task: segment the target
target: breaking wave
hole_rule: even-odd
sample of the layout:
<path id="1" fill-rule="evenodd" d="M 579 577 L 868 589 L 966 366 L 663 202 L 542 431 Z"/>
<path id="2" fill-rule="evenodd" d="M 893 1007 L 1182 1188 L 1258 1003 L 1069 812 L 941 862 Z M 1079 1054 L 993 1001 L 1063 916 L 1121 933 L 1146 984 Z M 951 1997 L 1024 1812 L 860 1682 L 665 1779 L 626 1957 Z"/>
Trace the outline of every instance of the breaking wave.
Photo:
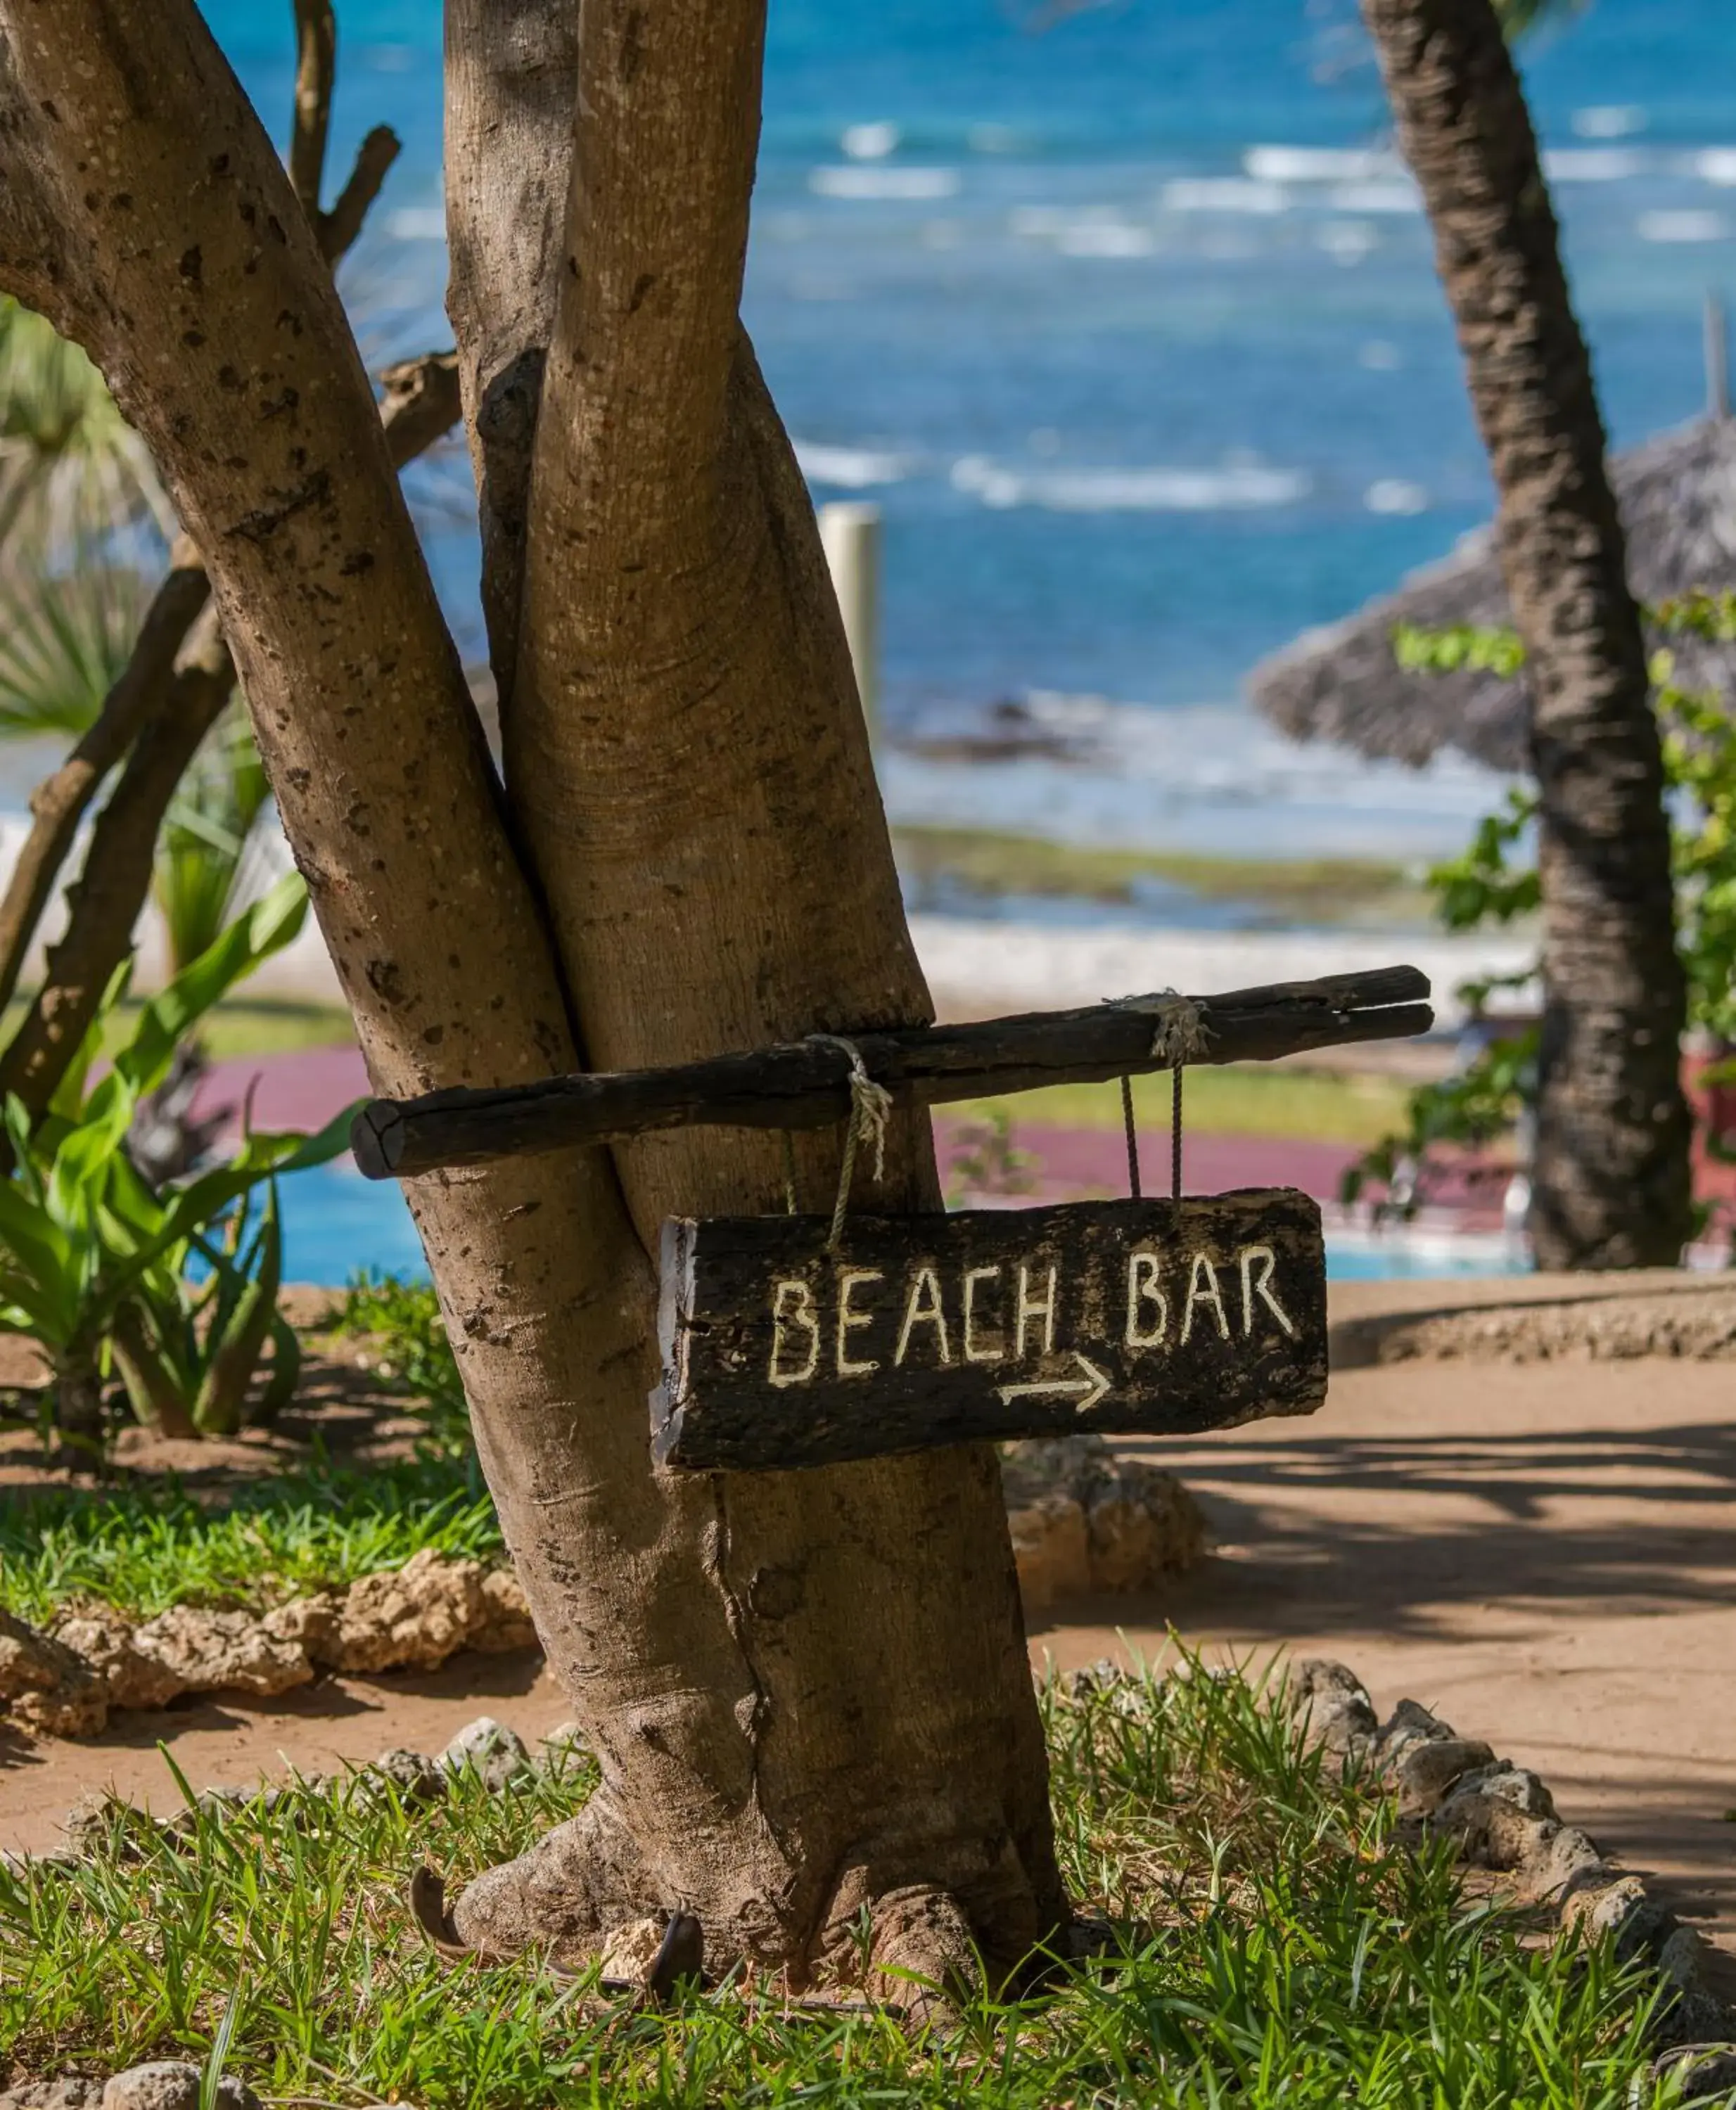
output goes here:
<path id="1" fill-rule="evenodd" d="M 1034 471 L 1012 469 L 974 455 L 954 462 L 950 479 L 953 487 L 995 510 L 1027 506 L 1065 513 L 1133 512 L 1199 512 L 1254 509 L 1294 505 L 1308 495 L 1311 479 L 1300 472 L 1254 464 L 1238 464 L 1216 468 L 1084 469 Z"/>

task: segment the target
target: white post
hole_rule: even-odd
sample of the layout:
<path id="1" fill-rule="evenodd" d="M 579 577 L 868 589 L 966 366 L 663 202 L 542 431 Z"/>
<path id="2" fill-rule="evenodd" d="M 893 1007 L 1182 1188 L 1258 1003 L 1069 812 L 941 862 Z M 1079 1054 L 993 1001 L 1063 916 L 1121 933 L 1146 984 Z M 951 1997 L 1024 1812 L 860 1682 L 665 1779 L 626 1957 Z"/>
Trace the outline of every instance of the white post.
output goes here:
<path id="1" fill-rule="evenodd" d="M 819 528 L 850 648 L 864 717 L 872 739 L 877 739 L 877 677 L 879 573 L 882 514 L 877 505 L 853 501 L 827 503 L 818 509 Z"/>
<path id="2" fill-rule="evenodd" d="M 1704 301 L 1704 353 L 1707 378 L 1708 418 L 1716 422 L 1728 419 L 1731 413 L 1726 316 L 1723 301 L 1716 293 L 1708 291 Z"/>

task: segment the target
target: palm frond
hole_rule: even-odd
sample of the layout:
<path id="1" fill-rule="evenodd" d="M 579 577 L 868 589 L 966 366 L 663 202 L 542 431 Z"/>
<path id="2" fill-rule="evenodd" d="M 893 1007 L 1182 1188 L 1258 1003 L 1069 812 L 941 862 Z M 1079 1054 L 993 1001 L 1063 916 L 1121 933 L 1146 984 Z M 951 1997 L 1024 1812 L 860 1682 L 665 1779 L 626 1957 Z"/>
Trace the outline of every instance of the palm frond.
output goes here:
<path id="1" fill-rule="evenodd" d="M 130 656 L 147 601 L 142 579 L 131 570 L 96 564 L 61 577 L 0 575 L 0 736 L 59 735 L 75 739 L 87 731 Z"/>
<path id="2" fill-rule="evenodd" d="M 257 840 L 259 825 L 270 799 L 270 786 L 243 709 L 233 704 L 219 722 L 181 784 L 166 817 L 158 845 L 153 890 L 165 926 L 170 955 L 177 970 L 206 951 L 243 906 L 260 891 L 263 863 Z"/>
<path id="3" fill-rule="evenodd" d="M 131 529 L 166 537 L 174 532 L 174 515 L 145 444 L 125 423 L 100 375 L 79 347 L 59 337 L 45 319 L 8 299 L 0 301 L 0 555 L 42 568 L 56 568 Z"/>

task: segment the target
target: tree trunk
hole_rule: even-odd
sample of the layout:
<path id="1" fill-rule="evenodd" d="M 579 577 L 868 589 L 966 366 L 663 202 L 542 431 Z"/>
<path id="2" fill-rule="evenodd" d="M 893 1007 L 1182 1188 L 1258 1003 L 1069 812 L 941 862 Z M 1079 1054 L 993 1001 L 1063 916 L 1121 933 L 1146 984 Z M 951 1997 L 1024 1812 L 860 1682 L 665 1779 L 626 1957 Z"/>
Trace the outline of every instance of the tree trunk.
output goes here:
<path id="1" fill-rule="evenodd" d="M 1689 1119 L 1679 1077 L 1685 986 L 1674 945 L 1673 894 L 1660 752 L 1639 618 L 1626 581 L 1625 541 L 1605 468 L 1606 441 L 1587 350 L 1570 301 L 1553 215 L 1523 93 L 1491 0 L 1362 0 L 1407 158 L 1421 188 L 1498 496 L 1502 565 L 1534 698 L 1533 758 L 1539 786 L 1544 1001 L 1530 1226 L 1540 1266 L 1561 1269 L 1675 1265 L 1690 1230 Z"/>
<path id="2" fill-rule="evenodd" d="M 382 1092 L 522 1081 L 576 1064 L 676 1061 L 788 1035 L 926 1017 L 840 626 L 805 488 L 736 318 L 755 134 L 763 0 L 697 0 L 678 11 L 587 0 L 576 109 L 561 53 L 570 0 L 452 0 L 448 24 L 455 310 L 482 501 L 509 781 L 503 804 L 387 458 L 370 392 L 317 251 L 261 131 L 188 0 L 66 0 L 54 11 L 0 0 L 20 93 L 0 111 L 12 185 L 0 205 L 0 272 L 87 344 L 154 448 L 206 560 L 285 822 Z M 652 1252 L 665 1213 L 782 1206 L 777 1143 L 714 1134 L 659 1139 L 406 1183 L 465 1376 L 482 1457 L 546 1646 L 602 1756 L 603 1784 L 578 1817 L 459 1901 L 456 1931 L 496 1954 L 539 1938 L 583 1954 L 618 1921 L 685 1905 L 703 1921 L 713 1967 L 735 1956 L 803 1978 L 869 1913 L 879 1961 L 934 1972 L 964 1963 L 968 1937 L 1010 1964 L 1062 1919 L 1041 1745 L 994 1455 L 983 1447 L 790 1477 L 678 1478 L 650 1469 L 646 1397 L 657 1377 Z M 906 1116 L 891 1140 L 885 1206 L 939 1206 L 927 1127 Z M 803 1201 L 829 1206 L 836 1137 L 797 1145 Z"/>

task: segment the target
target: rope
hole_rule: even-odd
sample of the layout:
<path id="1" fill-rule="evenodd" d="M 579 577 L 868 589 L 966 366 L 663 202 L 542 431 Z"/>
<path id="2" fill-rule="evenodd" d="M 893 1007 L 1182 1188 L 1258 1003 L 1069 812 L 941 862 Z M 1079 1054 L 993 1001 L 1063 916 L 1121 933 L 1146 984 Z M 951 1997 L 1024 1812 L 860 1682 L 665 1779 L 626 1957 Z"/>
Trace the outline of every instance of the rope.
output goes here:
<path id="1" fill-rule="evenodd" d="M 1164 992 L 1165 1006 L 1152 1044 L 1152 1054 L 1168 1063 L 1172 1075 L 1172 1198 L 1180 1200 L 1183 1189 L 1183 1070 L 1188 1060 L 1205 1052 L 1207 1037 L 1199 1004 L 1172 990 Z"/>
<path id="2" fill-rule="evenodd" d="M 1178 1066 L 1205 1053 L 1208 1038 L 1201 1008 L 1196 1002 L 1172 989 L 1163 992 L 1156 1000 L 1162 1007 L 1151 1047 L 1151 1055 L 1168 1066 Z"/>
<path id="3" fill-rule="evenodd" d="M 1142 1199 L 1137 1137 L 1131 1075 L 1124 1073 L 1120 1080 L 1131 1196 L 1135 1202 Z"/>
<path id="4" fill-rule="evenodd" d="M 851 1108 L 841 1166 L 839 1186 L 832 1223 L 824 1250 L 829 1255 L 835 1254 L 840 1247 L 859 1142 L 866 1136 L 874 1146 L 874 1177 L 877 1182 L 884 1178 L 885 1131 L 893 1103 L 891 1093 L 868 1076 L 859 1050 L 850 1039 L 833 1035 L 817 1034 L 806 1036 L 810 1042 L 839 1048 L 849 1059 Z"/>
<path id="5" fill-rule="evenodd" d="M 780 1130 L 782 1148 L 785 1194 L 786 1213 L 792 1216 L 799 1213 L 796 1190 L 796 1163 L 791 1131 L 787 1127 Z"/>
<path id="6" fill-rule="evenodd" d="M 1183 1065 L 1178 1063 L 1172 1070 L 1172 1198 L 1179 1201 L 1182 1194 L 1182 1153 L 1183 1150 L 1182 1095 Z"/>
<path id="7" fill-rule="evenodd" d="M 1154 1058 L 1171 1070 L 1172 1080 L 1172 1196 L 1179 1200 L 1182 1191 L 1182 1068 L 1187 1062 L 1205 1053 L 1208 1035 L 1199 1004 L 1172 989 L 1153 997 L 1126 1000 L 1130 1007 L 1156 1010 L 1158 1019 L 1149 1052 Z M 1124 1074 L 1120 1080 L 1131 1196 L 1136 1201 L 1143 1198 L 1131 1075 Z"/>

